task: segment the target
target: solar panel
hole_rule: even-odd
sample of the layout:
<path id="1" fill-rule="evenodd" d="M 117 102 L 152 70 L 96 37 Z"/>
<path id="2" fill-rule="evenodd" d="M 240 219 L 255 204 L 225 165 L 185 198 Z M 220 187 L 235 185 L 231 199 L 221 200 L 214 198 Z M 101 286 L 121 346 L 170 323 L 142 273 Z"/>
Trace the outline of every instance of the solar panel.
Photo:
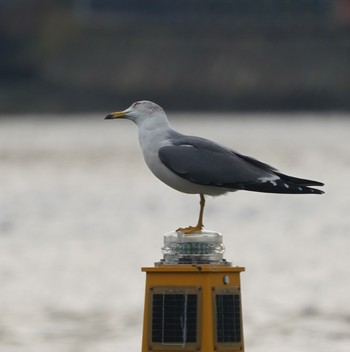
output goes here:
<path id="1" fill-rule="evenodd" d="M 218 343 L 234 343 L 241 342 L 241 317 L 240 294 L 218 294 L 215 296 L 216 312 L 216 334 Z"/>
<path id="2" fill-rule="evenodd" d="M 201 288 L 196 286 L 154 286 L 150 288 L 150 310 L 149 333 L 149 348 L 156 350 L 170 349 L 195 350 L 200 347 L 200 343 L 199 339 L 200 333 L 200 311 Z"/>
<path id="3" fill-rule="evenodd" d="M 179 343 L 183 344 L 196 342 L 197 336 L 197 294 L 174 294 L 164 293 L 162 294 L 153 294 L 152 325 L 152 341 L 162 343 Z"/>
<path id="4" fill-rule="evenodd" d="M 212 288 L 213 294 L 214 323 L 215 337 L 214 346 L 215 344 L 215 350 L 220 351 L 230 350 L 231 351 L 242 351 L 243 347 L 243 333 L 242 322 L 241 295 L 239 286 L 217 286 Z"/>

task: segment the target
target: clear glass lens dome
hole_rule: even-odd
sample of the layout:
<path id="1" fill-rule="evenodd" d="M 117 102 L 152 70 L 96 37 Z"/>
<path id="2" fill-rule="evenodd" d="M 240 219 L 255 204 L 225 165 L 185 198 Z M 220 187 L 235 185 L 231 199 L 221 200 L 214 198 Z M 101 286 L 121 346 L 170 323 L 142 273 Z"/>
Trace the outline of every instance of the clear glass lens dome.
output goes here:
<path id="1" fill-rule="evenodd" d="M 220 233 L 212 231 L 203 231 L 192 234 L 186 234 L 174 231 L 164 234 L 164 244 L 162 248 L 163 257 L 162 264 L 204 264 L 219 263 L 223 264 L 226 262 L 223 258 L 224 251 L 225 249 L 223 243 L 222 236 Z"/>

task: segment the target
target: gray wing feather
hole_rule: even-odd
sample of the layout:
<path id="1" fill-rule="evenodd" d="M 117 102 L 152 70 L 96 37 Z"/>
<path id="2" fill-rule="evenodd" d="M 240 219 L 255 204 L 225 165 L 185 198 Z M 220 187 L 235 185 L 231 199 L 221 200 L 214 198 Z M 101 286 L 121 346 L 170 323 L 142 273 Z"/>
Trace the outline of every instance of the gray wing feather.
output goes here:
<path id="1" fill-rule="evenodd" d="M 242 189 L 260 192 L 277 193 L 307 193 L 322 194 L 322 191 L 306 186 L 323 186 L 321 182 L 289 176 L 281 173 L 276 169 L 271 166 L 253 158 L 237 153 L 230 149 L 205 139 L 198 137 L 185 136 L 177 134 L 171 138 L 173 145 L 160 148 L 159 153 L 159 157 L 162 163 L 176 174 L 194 183 L 205 185 L 222 187 L 234 189 Z"/>
<path id="2" fill-rule="evenodd" d="M 232 150 L 210 141 L 199 137 L 182 136 L 175 139 L 172 146 L 166 146 L 159 149 L 159 157 L 163 164 L 178 175 L 195 183 L 204 185 L 223 186 L 227 185 L 228 187 L 237 186 L 237 188 L 244 188 L 242 183 L 256 182 L 259 177 L 265 177 L 273 175 L 275 169 L 266 164 L 256 161 L 256 165 L 245 160 Z"/>

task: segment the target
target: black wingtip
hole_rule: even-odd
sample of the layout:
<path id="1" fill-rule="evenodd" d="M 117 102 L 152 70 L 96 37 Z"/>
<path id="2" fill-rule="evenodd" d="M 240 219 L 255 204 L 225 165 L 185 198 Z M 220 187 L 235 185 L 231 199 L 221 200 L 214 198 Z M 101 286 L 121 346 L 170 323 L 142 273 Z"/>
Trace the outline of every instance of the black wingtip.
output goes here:
<path id="1" fill-rule="evenodd" d="M 321 190 L 316 189 L 308 187 L 311 193 L 316 194 L 324 194 L 325 192 Z"/>
<path id="2" fill-rule="evenodd" d="M 304 185 L 313 186 L 324 186 L 324 183 L 318 181 L 306 180 L 308 182 Z"/>
<path id="3" fill-rule="evenodd" d="M 287 175 L 279 172 L 275 172 L 275 174 L 279 176 L 282 180 L 290 182 L 298 185 L 305 186 L 324 186 L 324 183 L 322 182 L 317 181 L 313 180 L 300 178 Z"/>
<path id="4" fill-rule="evenodd" d="M 242 188 L 246 190 L 260 192 L 269 193 L 292 194 L 324 194 L 324 191 L 314 188 L 306 186 L 302 184 L 297 184 L 284 180 L 279 179 L 272 182 L 262 182 L 245 184 Z"/>

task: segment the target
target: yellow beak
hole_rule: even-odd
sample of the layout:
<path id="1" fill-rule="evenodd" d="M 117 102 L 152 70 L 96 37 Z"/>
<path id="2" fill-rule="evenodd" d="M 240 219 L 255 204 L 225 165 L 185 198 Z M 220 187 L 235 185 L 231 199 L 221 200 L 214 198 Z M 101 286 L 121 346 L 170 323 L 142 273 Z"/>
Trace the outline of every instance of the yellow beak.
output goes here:
<path id="1" fill-rule="evenodd" d="M 105 119 L 110 119 L 123 118 L 126 114 L 126 112 L 125 111 L 121 111 L 119 112 L 113 112 L 106 116 Z"/>

